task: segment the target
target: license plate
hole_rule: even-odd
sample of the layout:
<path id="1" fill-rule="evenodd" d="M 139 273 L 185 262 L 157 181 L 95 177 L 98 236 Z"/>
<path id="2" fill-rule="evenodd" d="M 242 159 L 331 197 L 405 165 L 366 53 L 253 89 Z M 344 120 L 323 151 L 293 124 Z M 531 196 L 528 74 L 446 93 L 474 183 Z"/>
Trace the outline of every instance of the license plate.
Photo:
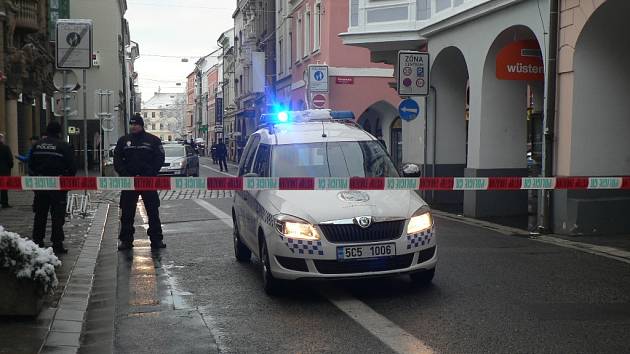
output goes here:
<path id="1" fill-rule="evenodd" d="M 363 259 L 372 258 L 388 257 L 396 255 L 396 247 L 395 243 L 388 243 L 386 244 L 367 245 L 355 246 L 345 246 L 337 247 L 337 259 L 340 260 Z"/>

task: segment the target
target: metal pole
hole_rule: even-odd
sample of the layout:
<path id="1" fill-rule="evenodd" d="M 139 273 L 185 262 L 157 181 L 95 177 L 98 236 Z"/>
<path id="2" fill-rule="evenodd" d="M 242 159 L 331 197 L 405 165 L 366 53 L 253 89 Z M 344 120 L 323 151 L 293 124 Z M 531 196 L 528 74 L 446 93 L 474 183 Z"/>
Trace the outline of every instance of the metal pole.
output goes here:
<path id="1" fill-rule="evenodd" d="M 84 171 L 86 178 L 89 174 L 88 167 L 88 143 L 87 120 L 87 89 L 86 84 L 87 70 L 83 69 L 83 83 L 82 87 L 83 93 L 83 111 L 84 115 L 83 128 L 83 134 L 84 140 L 83 138 L 84 148 Z"/>
<path id="2" fill-rule="evenodd" d="M 67 135 L 68 110 L 67 103 L 67 97 L 69 93 L 67 89 L 67 71 L 63 70 L 63 82 L 62 91 L 61 89 L 63 99 L 62 100 L 63 103 L 62 108 L 63 115 L 62 115 L 64 122 L 62 122 L 64 127 L 64 129 L 62 129 L 62 137 L 65 142 Z"/>
<path id="3" fill-rule="evenodd" d="M 432 150 L 433 155 L 432 164 L 432 177 L 436 178 L 436 171 L 435 167 L 437 154 L 436 150 L 437 144 L 437 107 L 438 99 L 437 90 L 433 87 L 432 87 L 434 94 L 434 118 L 433 141 L 433 152 Z M 435 190 L 432 189 L 431 193 L 432 195 L 432 203 L 435 203 Z"/>
<path id="4" fill-rule="evenodd" d="M 423 177 L 427 176 L 428 167 L 427 169 L 428 157 L 428 111 L 425 107 L 425 117 L 424 138 L 424 154 L 423 173 Z M 426 199 L 428 193 L 429 192 L 425 191 L 423 193 L 423 197 Z M 425 98 L 425 106 L 428 106 L 429 98 L 428 100 L 428 96 L 426 100 Z"/>

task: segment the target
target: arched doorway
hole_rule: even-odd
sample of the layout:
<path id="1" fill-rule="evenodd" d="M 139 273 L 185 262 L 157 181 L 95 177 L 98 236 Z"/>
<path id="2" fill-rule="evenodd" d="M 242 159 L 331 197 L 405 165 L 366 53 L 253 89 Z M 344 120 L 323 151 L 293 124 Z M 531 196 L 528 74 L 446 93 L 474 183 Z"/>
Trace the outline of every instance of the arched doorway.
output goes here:
<path id="1" fill-rule="evenodd" d="M 402 121 L 398 116 L 391 125 L 390 132 L 390 150 L 392 159 L 394 163 L 399 170 L 402 165 L 403 161 L 403 148 L 402 125 Z"/>
<path id="2" fill-rule="evenodd" d="M 433 89 L 428 101 L 427 161 L 423 175 L 432 177 L 449 176 L 463 176 L 467 165 L 468 114 L 469 78 L 468 68 L 465 57 L 458 47 L 447 47 L 440 52 L 434 60 L 431 70 L 431 78 Z M 433 207 L 458 213 L 462 213 L 464 196 L 463 192 L 449 192 L 432 191 L 425 194 L 425 199 L 431 203 Z"/>
<path id="3" fill-rule="evenodd" d="M 605 1 L 591 14 L 577 38 L 573 60 L 572 102 L 562 103 L 561 109 L 570 110 L 571 123 L 560 126 L 571 131 L 558 131 L 563 136 L 571 136 L 565 142 L 570 148 L 568 161 L 558 161 L 567 167 L 568 173 L 574 176 L 630 176 L 630 118 L 628 114 L 628 94 L 630 87 L 630 38 L 627 34 L 630 29 L 626 16 L 630 11 L 630 1 Z M 585 191 L 564 191 L 555 193 L 557 221 L 555 229 L 559 232 L 573 234 L 605 234 L 626 233 L 630 228 L 630 221 L 627 216 L 630 205 L 630 191 L 616 190 L 589 190 Z"/>
<path id="4" fill-rule="evenodd" d="M 472 177 L 487 177 L 491 176 L 506 177 L 516 176 L 524 177 L 529 175 L 527 154 L 529 146 L 533 146 L 535 142 L 528 143 L 528 137 L 543 135 L 528 134 L 528 119 L 532 119 L 530 103 L 534 101 L 528 98 L 543 96 L 545 74 L 544 63 L 541 47 L 534 33 L 529 27 L 518 25 L 506 29 L 497 36 L 490 47 L 485 60 L 480 83 L 471 82 L 471 97 L 477 97 L 478 102 L 473 99 L 471 105 L 478 105 L 477 115 L 473 114 L 469 124 L 468 165 L 465 176 Z M 525 191 L 465 191 L 464 196 L 464 211 L 466 215 L 525 229 L 534 228 L 536 224 L 537 193 L 529 193 Z M 542 97 L 535 100 L 538 104 L 540 112 L 537 119 L 542 121 Z M 476 93 L 476 89 L 482 90 Z"/>
<path id="5" fill-rule="evenodd" d="M 384 101 L 379 101 L 368 107 L 359 117 L 357 121 L 358 124 L 365 128 L 370 126 L 370 133 L 380 140 L 384 141 L 389 153 L 392 154 L 391 136 L 390 131 L 392 124 L 399 114 L 396 108 L 388 102 Z"/>

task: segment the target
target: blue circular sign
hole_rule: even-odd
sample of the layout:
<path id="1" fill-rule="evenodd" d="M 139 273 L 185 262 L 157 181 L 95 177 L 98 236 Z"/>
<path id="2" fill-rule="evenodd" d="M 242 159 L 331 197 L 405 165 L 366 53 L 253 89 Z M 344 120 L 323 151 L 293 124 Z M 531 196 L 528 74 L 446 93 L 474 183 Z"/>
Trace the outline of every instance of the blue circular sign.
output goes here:
<path id="1" fill-rule="evenodd" d="M 323 71 L 315 71 L 314 76 L 315 80 L 320 81 L 322 81 L 324 79 L 324 75 Z"/>
<path id="2" fill-rule="evenodd" d="M 400 103 L 399 108 L 399 112 L 400 118 L 406 121 L 411 121 L 418 117 L 420 113 L 420 106 L 415 100 L 411 99 L 405 99 Z"/>

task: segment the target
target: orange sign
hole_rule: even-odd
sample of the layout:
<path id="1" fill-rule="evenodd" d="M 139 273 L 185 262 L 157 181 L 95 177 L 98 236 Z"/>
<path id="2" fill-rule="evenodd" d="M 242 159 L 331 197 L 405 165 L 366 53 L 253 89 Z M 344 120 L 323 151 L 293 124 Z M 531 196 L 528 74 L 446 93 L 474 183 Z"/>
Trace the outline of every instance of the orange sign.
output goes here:
<path id="1" fill-rule="evenodd" d="M 536 40 L 523 40 L 513 42 L 506 46 L 498 53 L 496 63 L 496 73 L 497 79 L 502 80 L 539 81 L 543 81 L 545 77 L 544 64 L 540 47 Z"/>

